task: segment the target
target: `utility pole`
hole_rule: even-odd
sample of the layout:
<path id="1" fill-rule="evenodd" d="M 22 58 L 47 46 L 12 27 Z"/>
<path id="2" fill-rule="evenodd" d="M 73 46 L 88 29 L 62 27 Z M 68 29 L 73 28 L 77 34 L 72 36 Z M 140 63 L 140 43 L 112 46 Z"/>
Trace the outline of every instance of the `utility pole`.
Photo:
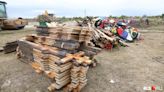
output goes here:
<path id="1" fill-rule="evenodd" d="M 86 9 L 84 9 L 84 17 L 86 17 Z"/>

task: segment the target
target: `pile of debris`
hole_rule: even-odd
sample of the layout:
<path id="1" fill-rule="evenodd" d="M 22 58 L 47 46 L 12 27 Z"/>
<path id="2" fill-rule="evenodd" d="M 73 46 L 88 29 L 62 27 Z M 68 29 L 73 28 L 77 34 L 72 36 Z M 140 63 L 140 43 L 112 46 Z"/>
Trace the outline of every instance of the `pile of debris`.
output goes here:
<path id="1" fill-rule="evenodd" d="M 136 38 L 140 37 L 139 33 L 137 33 L 135 28 L 129 28 L 130 32 L 124 23 L 116 22 L 111 20 L 109 21 L 100 19 L 96 20 L 90 20 L 90 19 L 82 23 L 78 22 L 77 21 L 75 25 L 59 24 L 61 25 L 54 23 L 56 22 L 51 22 L 51 20 L 47 12 L 46 13 L 38 18 L 39 20 L 40 25 L 36 29 L 37 34 L 32 34 L 25 37 L 17 41 L 18 42 L 17 55 L 20 60 L 30 64 L 35 70 L 38 73 L 44 72 L 52 81 L 51 85 L 48 88 L 49 91 L 52 91 L 56 89 L 60 89 L 65 87 L 64 91 L 69 92 L 80 92 L 83 87 L 87 84 L 87 72 L 90 66 L 96 66 L 96 61 L 94 58 L 95 55 L 101 51 L 101 49 L 99 48 L 104 48 L 111 49 L 114 47 L 118 47 L 119 45 L 124 46 L 128 46 L 126 42 L 125 44 L 125 40 L 127 41 L 131 41 Z M 136 32 L 134 32 L 130 33 L 131 30 Z"/>
<path id="2" fill-rule="evenodd" d="M 39 73 L 44 72 L 51 80 L 52 78 L 52 84 L 47 88 L 51 91 L 65 87 L 65 90 L 69 92 L 73 91 L 80 92 L 80 91 L 87 83 L 87 72 L 89 68 L 89 66 L 95 66 L 96 64 L 96 60 L 94 59 L 94 55 L 95 55 L 102 50 L 102 49 L 91 46 L 90 44 L 92 37 L 92 31 L 87 27 L 63 27 L 57 26 L 59 27 L 37 27 L 37 35 L 35 34 L 29 35 L 19 40 L 18 41 L 17 55 L 19 59 L 27 63 L 31 64 L 35 71 Z"/>
<path id="3" fill-rule="evenodd" d="M 118 45 L 124 46 L 128 46 L 128 42 L 134 42 L 136 40 L 141 40 L 143 39 L 141 35 L 138 30 L 138 29 L 135 28 L 128 25 L 128 22 L 126 22 L 119 20 L 107 18 L 106 17 L 100 18 L 94 18 L 92 19 L 88 17 L 82 21 L 77 21 L 78 25 L 81 26 L 90 26 L 90 30 L 91 29 L 93 33 L 92 37 L 92 41 L 95 46 L 108 49 L 112 49 L 114 47 L 118 47 Z"/>

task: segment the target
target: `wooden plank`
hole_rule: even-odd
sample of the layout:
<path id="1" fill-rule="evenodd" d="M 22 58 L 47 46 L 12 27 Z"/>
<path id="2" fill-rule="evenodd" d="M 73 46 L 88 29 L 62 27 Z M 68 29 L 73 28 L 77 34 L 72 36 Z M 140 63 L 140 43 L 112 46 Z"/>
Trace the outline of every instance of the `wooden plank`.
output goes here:
<path id="1" fill-rule="evenodd" d="M 81 51 L 79 51 L 79 52 L 74 54 L 75 57 L 79 57 L 84 55 L 85 53 Z"/>
<path id="2" fill-rule="evenodd" d="M 62 40 L 56 40 L 56 41 L 53 45 L 53 46 L 64 49 L 70 50 L 74 50 L 79 48 L 80 44 L 77 42 L 70 40 L 66 41 Z"/>
<path id="3" fill-rule="evenodd" d="M 68 63 L 60 65 L 53 64 L 49 63 L 49 65 L 53 68 L 60 69 L 61 70 L 67 67 L 71 67 L 72 65 L 72 63 L 68 62 Z"/>
<path id="4" fill-rule="evenodd" d="M 79 84 L 77 81 L 77 83 L 71 82 L 72 89 L 73 88 L 77 88 Z"/>
<path id="5" fill-rule="evenodd" d="M 12 41 L 14 42 L 9 42 L 4 45 L 6 46 L 3 46 L 3 50 L 5 54 L 10 53 L 16 51 L 16 49 L 18 45 L 17 41 Z"/>
<path id="6" fill-rule="evenodd" d="M 64 92 L 72 92 L 73 88 L 71 84 L 68 84 L 66 88 L 65 86 Z"/>
<path id="7" fill-rule="evenodd" d="M 64 50 L 59 50 L 53 47 L 49 47 L 42 45 L 41 45 L 34 43 L 26 41 L 22 39 L 18 41 L 22 41 L 28 44 L 34 48 L 42 51 L 42 53 L 47 53 L 59 56 L 65 56 L 68 52 Z"/>
<path id="8" fill-rule="evenodd" d="M 44 61 L 41 61 L 41 65 L 43 66 L 44 71 L 49 71 L 50 69 L 49 63 Z"/>
<path id="9" fill-rule="evenodd" d="M 56 89 L 55 84 L 56 83 L 52 83 L 47 89 L 51 92 L 55 92 L 55 87 Z"/>
<path id="10" fill-rule="evenodd" d="M 56 74 L 55 72 L 51 71 L 46 73 L 48 77 L 52 79 L 55 78 Z"/>
<path id="11" fill-rule="evenodd" d="M 39 37 L 38 41 L 37 42 L 41 44 L 52 46 L 55 42 L 55 39 L 52 39 L 48 37 Z"/>
<path id="12" fill-rule="evenodd" d="M 66 57 L 60 60 L 62 62 L 60 63 L 65 63 L 73 59 L 73 55 L 71 54 L 67 54 Z"/>
<path id="13" fill-rule="evenodd" d="M 89 64 L 91 64 L 92 60 L 91 60 L 87 57 L 73 57 L 77 60 L 74 60 L 80 64 L 84 63 Z"/>
<path id="14" fill-rule="evenodd" d="M 63 71 L 70 69 L 72 65 L 72 64 L 69 65 L 62 68 L 59 68 L 60 73 L 61 72 L 65 72 Z"/>
<path id="15" fill-rule="evenodd" d="M 80 84 L 77 88 L 78 91 L 76 92 L 80 92 L 82 89 L 83 88 L 87 85 L 87 83 L 85 84 Z"/>
<path id="16" fill-rule="evenodd" d="M 37 57 L 41 58 L 43 56 L 42 51 L 41 51 L 37 49 L 33 49 L 33 54 L 36 58 Z"/>
<path id="17" fill-rule="evenodd" d="M 59 61 L 60 59 L 60 57 L 50 54 L 49 57 L 49 62 L 50 60 L 53 64 L 55 61 Z"/>
<path id="18" fill-rule="evenodd" d="M 54 63 L 50 63 L 50 65 L 54 66 L 56 69 L 56 67 L 61 68 L 63 68 L 67 66 L 72 65 L 72 63 L 70 62 L 65 63 L 60 65 L 58 65 Z"/>
<path id="19" fill-rule="evenodd" d="M 80 83 L 87 83 L 88 80 L 84 77 L 82 78 L 81 76 L 79 79 Z"/>
<path id="20" fill-rule="evenodd" d="M 70 79 L 70 75 L 66 75 L 68 76 L 65 76 L 59 79 L 57 78 L 55 78 L 57 84 L 63 83 L 65 81 L 69 79 Z"/>
<path id="21" fill-rule="evenodd" d="M 43 71 L 41 68 L 41 67 L 38 63 L 34 62 L 32 63 L 31 64 L 32 68 L 35 69 L 36 72 L 38 73 L 42 73 Z"/>
<path id="22" fill-rule="evenodd" d="M 50 68 L 55 71 L 58 72 L 63 72 L 71 68 L 72 64 L 70 64 L 66 66 L 61 68 L 59 67 L 52 67 L 50 64 Z"/>
<path id="23" fill-rule="evenodd" d="M 62 73 L 56 73 L 55 77 L 57 78 L 61 78 L 67 75 L 70 75 L 70 70 L 68 70 Z"/>
<path id="24" fill-rule="evenodd" d="M 102 36 L 100 37 L 103 37 L 112 42 L 114 41 L 114 38 L 112 38 L 108 36 L 104 33 L 98 29 L 94 29 Z"/>
<path id="25" fill-rule="evenodd" d="M 66 57 L 62 59 L 61 60 L 62 63 L 65 63 L 73 59 L 73 58 L 77 58 L 75 59 L 80 58 L 80 56 L 84 55 L 84 52 L 80 52 L 82 51 L 79 52 L 74 54 L 66 54 Z"/>
<path id="26" fill-rule="evenodd" d="M 70 83 L 70 79 L 68 78 L 67 80 L 59 84 L 55 83 L 55 88 L 58 89 L 62 88 L 63 87 L 69 83 Z"/>
<path id="27" fill-rule="evenodd" d="M 87 72 L 89 68 L 89 66 L 85 67 L 81 67 L 80 72 L 84 73 L 88 73 Z"/>
<path id="28" fill-rule="evenodd" d="M 73 65 L 71 71 L 77 72 L 80 71 L 81 67 L 78 67 Z"/>

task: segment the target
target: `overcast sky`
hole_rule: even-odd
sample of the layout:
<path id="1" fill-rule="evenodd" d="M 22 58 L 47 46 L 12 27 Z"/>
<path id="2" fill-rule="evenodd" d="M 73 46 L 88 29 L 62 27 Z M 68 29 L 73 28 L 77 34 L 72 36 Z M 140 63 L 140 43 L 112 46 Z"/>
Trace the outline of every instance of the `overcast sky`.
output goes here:
<path id="1" fill-rule="evenodd" d="M 57 17 L 58 16 L 65 16 L 69 17 L 76 16 L 84 16 L 85 14 L 85 9 L 86 11 L 86 15 L 99 16 L 107 16 L 111 15 L 118 16 L 122 15 L 135 16 L 135 15 L 140 16 L 145 15 L 143 14 L 150 15 L 158 15 L 164 13 L 164 0 L 3 0 L 7 2 L 7 9 L 8 17 L 12 18 L 13 17 L 20 17 L 18 16 L 25 17 L 35 17 L 39 14 L 43 13 L 45 9 L 46 10 L 47 10 L 51 13 L 55 13 Z"/>

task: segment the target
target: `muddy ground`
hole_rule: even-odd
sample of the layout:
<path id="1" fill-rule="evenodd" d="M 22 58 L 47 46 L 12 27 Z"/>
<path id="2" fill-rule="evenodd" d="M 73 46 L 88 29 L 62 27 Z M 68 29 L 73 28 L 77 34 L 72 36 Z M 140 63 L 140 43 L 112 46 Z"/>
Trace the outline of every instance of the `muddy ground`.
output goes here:
<path id="1" fill-rule="evenodd" d="M 144 85 L 145 86 L 153 86 L 151 85 L 159 86 L 163 87 L 163 91 L 158 91 L 160 92 L 164 92 L 164 31 L 160 32 L 156 30 L 152 30 L 150 31 L 148 30 L 143 32 L 144 40 L 142 41 L 137 42 L 133 43 L 130 43 L 130 47 L 122 47 L 118 49 L 114 49 L 111 51 L 103 51 L 98 55 L 95 57 L 98 59 L 99 63 L 97 67 L 93 68 L 90 69 L 88 75 L 88 85 L 81 91 L 84 92 L 147 92 L 143 90 Z M 45 76 L 40 74 L 40 75 L 34 72 L 30 65 L 23 63 L 16 59 L 15 53 L 5 54 L 4 55 L 1 51 L 0 56 L 0 92 L 48 92 L 47 89 L 50 83 L 50 80 Z M 10 41 L 18 39 L 28 34 L 34 33 L 34 31 L 27 29 L 29 30 L 10 31 L 0 32 L 0 47 L 1 47 L 8 41 Z M 63 91 L 58 91 L 61 92 Z M 151 91 L 146 91 L 149 92 Z"/>

